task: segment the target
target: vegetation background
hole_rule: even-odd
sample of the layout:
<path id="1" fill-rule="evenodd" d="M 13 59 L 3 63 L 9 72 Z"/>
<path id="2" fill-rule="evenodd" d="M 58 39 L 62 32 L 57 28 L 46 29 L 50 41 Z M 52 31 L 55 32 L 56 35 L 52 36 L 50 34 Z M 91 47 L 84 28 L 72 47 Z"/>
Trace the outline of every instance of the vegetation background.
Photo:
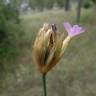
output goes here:
<path id="1" fill-rule="evenodd" d="M 32 57 L 32 46 L 39 28 L 42 27 L 43 23 L 47 22 L 51 24 L 54 22 L 56 23 L 59 31 L 62 32 L 66 33 L 63 27 L 63 22 L 67 21 L 71 23 L 72 24 L 76 24 L 76 23 L 81 25 L 85 28 L 86 32 L 83 34 L 77 37 L 73 38 L 61 61 L 49 72 L 47 76 L 47 80 L 48 96 L 96 96 L 96 41 L 95 43 L 96 37 L 96 0 L 0 0 L 0 96 L 42 96 L 43 92 L 42 87 L 42 80 L 41 75 L 37 70 L 35 64 L 33 64 Z"/>

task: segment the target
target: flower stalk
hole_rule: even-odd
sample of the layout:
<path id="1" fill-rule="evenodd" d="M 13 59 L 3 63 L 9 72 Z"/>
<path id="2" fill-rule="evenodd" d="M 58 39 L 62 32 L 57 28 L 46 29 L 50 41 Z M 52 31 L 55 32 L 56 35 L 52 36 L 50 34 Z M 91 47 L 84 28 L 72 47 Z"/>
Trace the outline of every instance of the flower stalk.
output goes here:
<path id="1" fill-rule="evenodd" d="M 43 83 L 44 95 L 45 96 L 47 96 L 47 88 L 46 79 L 46 75 L 43 74 L 42 77 Z"/>

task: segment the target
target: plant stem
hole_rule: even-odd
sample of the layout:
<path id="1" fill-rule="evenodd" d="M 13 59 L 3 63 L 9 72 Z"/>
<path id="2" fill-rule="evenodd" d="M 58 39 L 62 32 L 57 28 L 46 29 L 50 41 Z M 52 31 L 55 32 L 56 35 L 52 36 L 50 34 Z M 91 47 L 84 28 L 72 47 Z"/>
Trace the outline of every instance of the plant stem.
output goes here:
<path id="1" fill-rule="evenodd" d="M 46 75 L 42 75 L 43 83 L 44 95 L 45 96 L 47 96 L 47 92 L 46 83 Z"/>

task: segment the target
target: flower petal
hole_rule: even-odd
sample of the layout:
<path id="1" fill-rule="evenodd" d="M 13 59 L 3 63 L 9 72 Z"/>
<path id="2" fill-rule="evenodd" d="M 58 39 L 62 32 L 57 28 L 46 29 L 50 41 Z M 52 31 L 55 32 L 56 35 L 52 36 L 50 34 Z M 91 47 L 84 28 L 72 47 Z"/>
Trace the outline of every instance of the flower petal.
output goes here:
<path id="1" fill-rule="evenodd" d="M 72 27 L 70 23 L 66 22 L 64 23 L 64 27 L 68 33 L 69 34 L 71 30 Z"/>
<path id="2" fill-rule="evenodd" d="M 82 27 L 77 26 L 79 25 L 74 25 L 71 29 L 70 33 L 68 34 L 72 37 L 78 35 L 83 32 L 85 32 L 84 28 L 83 30 Z"/>

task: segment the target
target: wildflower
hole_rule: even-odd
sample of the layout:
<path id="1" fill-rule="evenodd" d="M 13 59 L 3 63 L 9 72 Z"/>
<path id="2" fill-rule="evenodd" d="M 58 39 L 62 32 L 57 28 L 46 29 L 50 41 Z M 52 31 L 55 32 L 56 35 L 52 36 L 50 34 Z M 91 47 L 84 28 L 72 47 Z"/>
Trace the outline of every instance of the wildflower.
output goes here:
<path id="1" fill-rule="evenodd" d="M 67 47 L 72 37 L 73 37 L 80 34 L 81 33 L 85 31 L 80 27 L 78 25 L 74 25 L 73 27 L 67 22 L 63 24 L 65 25 L 64 26 L 67 32 L 68 32 L 68 36 L 64 39 L 64 33 L 59 33 L 57 29 L 56 24 L 52 24 L 51 28 L 49 28 L 49 24 L 47 24 L 47 23 L 43 25 L 43 26 L 39 31 L 37 35 L 36 39 L 33 45 L 33 58 L 38 66 L 39 71 L 42 73 L 43 86 L 44 88 L 43 87 L 44 91 L 44 96 L 47 96 L 46 78 L 46 76 L 47 72 L 48 72 L 56 65 L 63 55 L 65 50 Z"/>

